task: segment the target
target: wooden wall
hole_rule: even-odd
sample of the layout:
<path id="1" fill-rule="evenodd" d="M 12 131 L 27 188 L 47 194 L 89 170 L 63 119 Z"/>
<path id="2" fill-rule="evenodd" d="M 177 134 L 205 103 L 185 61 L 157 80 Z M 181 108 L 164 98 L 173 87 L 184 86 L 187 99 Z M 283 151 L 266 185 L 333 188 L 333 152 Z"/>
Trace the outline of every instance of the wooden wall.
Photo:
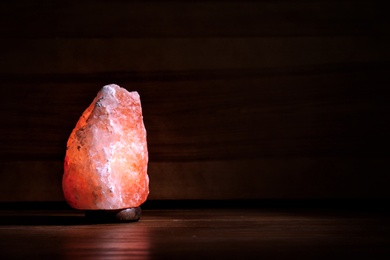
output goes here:
<path id="1" fill-rule="evenodd" d="M 62 166 L 67 139 L 78 118 L 104 84 L 115 83 L 141 94 L 150 155 L 150 199 L 243 199 L 390 198 L 389 133 L 390 100 L 386 90 L 390 87 L 390 22 L 385 8 L 374 1 L 265 1 L 58 1 L 38 1 L 17 0 L 0 3 L 0 119 L 0 201 L 63 201 L 61 188 Z"/>

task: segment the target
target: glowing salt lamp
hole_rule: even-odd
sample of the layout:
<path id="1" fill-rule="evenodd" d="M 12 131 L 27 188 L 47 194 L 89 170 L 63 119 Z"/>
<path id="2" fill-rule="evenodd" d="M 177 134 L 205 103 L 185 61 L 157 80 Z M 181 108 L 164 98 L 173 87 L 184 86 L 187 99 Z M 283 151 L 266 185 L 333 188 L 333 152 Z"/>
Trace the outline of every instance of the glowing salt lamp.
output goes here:
<path id="1" fill-rule="evenodd" d="M 113 217 L 121 221 L 131 221 L 138 220 L 140 215 L 140 205 L 146 201 L 149 191 L 149 181 L 147 173 L 148 153 L 145 127 L 144 126 L 140 98 L 137 92 L 130 92 L 116 85 L 112 84 L 103 87 L 99 92 L 89 107 L 84 111 L 68 139 L 64 167 L 64 172 L 62 184 L 64 196 L 69 205 L 76 209 L 87 210 L 86 216 Z"/>

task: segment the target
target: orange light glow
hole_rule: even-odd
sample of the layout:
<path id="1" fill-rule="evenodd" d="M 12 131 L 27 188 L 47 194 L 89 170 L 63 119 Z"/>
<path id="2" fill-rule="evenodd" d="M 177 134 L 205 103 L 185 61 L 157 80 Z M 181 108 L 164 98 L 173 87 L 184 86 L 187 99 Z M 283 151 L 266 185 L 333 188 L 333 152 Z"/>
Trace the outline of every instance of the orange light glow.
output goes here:
<path id="1" fill-rule="evenodd" d="M 143 121 L 140 98 L 137 92 L 130 92 L 116 85 L 107 85 L 101 89 L 89 107 L 84 111 L 68 139 L 67 148 L 64 165 L 63 190 L 66 201 L 73 207 L 79 209 L 118 209 L 136 207 L 146 201 L 149 191 L 149 181 L 147 173 L 148 155 L 146 136 L 146 132 Z"/>

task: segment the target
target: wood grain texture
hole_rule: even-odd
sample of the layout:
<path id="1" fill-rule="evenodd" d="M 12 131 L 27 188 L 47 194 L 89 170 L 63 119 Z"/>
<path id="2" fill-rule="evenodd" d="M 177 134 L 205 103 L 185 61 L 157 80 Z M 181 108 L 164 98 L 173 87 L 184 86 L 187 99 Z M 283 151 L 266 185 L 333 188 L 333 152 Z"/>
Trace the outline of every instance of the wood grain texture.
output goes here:
<path id="1" fill-rule="evenodd" d="M 153 38 L 176 37 L 261 37 L 310 36 L 325 35 L 329 36 L 342 35 L 388 35 L 389 20 L 384 6 L 376 1 L 351 1 L 347 0 L 337 1 L 328 0 L 324 1 L 222 1 L 218 0 L 200 1 L 98 1 L 51 1 L 49 5 L 46 1 L 34 1 L 18 0 L 11 3 L 0 3 L 0 37 L 26 38 L 116 38 Z"/>
<path id="2" fill-rule="evenodd" d="M 227 70 L 251 70 L 271 68 L 323 66 L 337 64 L 389 62 L 390 58 L 387 48 L 390 44 L 390 37 L 379 39 L 375 37 L 353 37 L 342 36 L 338 37 L 291 37 L 283 38 L 279 37 L 255 38 L 210 38 L 128 39 L 23 39 L 2 39 L 0 53 L 3 61 L 0 65 L 1 73 L 22 76 L 26 74 L 67 74 L 133 72 L 173 72 Z"/>
<path id="3" fill-rule="evenodd" d="M 165 81 L 135 82 L 118 80 L 121 85 L 129 90 L 137 90 L 141 95 L 148 138 L 151 161 L 158 161 L 236 159 L 243 159 L 273 156 L 388 156 L 385 143 L 389 123 L 386 119 L 390 104 L 386 91 L 389 81 L 384 71 L 376 70 L 372 71 L 312 73 L 287 75 L 283 74 L 237 78 L 202 79 L 202 73 L 191 74 L 189 80 L 182 79 Z M 58 80 L 62 82 L 13 83 L 2 93 L 4 100 L 1 105 L 1 115 L 4 125 L 0 136 L 2 145 L 0 152 L 3 159 L 63 159 L 66 141 L 78 118 L 104 84 L 68 82 L 65 77 Z"/>
<path id="4" fill-rule="evenodd" d="M 385 259 L 390 255 L 389 242 L 390 230 L 388 215 L 358 212 L 319 210 L 287 210 L 207 209 L 181 210 L 145 210 L 139 222 L 126 224 L 112 224 L 92 225 L 85 222 L 84 218 L 80 213 L 55 211 L 15 212 L 3 212 L 0 216 L 0 255 L 3 259 L 32 257 L 37 258 L 108 259 L 185 259 L 213 258 L 234 259 L 242 258 L 257 259 L 263 258 L 282 259 L 290 258 L 297 259 L 343 259 L 347 258 L 362 259 Z"/>
<path id="5" fill-rule="evenodd" d="M 386 189 L 390 143 L 388 138 L 390 102 L 387 90 L 390 82 L 389 19 L 382 5 L 371 1 L 199 1 L 153 1 L 146 3 L 139 1 L 33 1 L 19 0 L 0 4 L 0 87 L 1 91 L 0 114 L 0 201 L 29 201 L 62 200 L 60 180 L 67 139 L 80 115 L 103 85 L 115 83 L 140 93 L 147 132 L 150 159 L 151 199 L 320 198 L 390 198 L 390 190 Z"/>
<path id="6" fill-rule="evenodd" d="M 283 157 L 263 158 L 248 160 L 188 161 L 158 162 L 152 160 L 149 165 L 148 172 L 150 179 L 150 189 L 149 200 L 176 200 L 180 199 L 197 200 L 268 199 L 348 199 L 365 198 L 369 199 L 388 198 L 388 183 L 390 183 L 388 158 L 362 157 L 342 157 L 338 156 L 328 157 L 310 156 L 312 157 Z M 63 162 L 51 160 L 43 161 L 32 160 L 30 161 L 16 161 L 0 162 L 0 180 L 2 191 L 0 202 L 35 201 L 64 201 L 61 185 L 63 170 Z"/>

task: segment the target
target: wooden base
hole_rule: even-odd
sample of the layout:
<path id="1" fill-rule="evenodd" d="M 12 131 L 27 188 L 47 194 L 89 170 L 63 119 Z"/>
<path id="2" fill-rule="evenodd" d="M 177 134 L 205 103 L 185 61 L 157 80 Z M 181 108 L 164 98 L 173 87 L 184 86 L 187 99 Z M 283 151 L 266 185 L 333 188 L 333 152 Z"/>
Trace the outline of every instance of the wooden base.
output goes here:
<path id="1" fill-rule="evenodd" d="M 100 223 L 117 223 L 134 222 L 139 220 L 141 215 L 141 208 L 139 207 L 134 207 L 136 208 L 131 208 L 115 210 L 88 210 L 85 212 L 85 216 L 89 222 Z"/>

